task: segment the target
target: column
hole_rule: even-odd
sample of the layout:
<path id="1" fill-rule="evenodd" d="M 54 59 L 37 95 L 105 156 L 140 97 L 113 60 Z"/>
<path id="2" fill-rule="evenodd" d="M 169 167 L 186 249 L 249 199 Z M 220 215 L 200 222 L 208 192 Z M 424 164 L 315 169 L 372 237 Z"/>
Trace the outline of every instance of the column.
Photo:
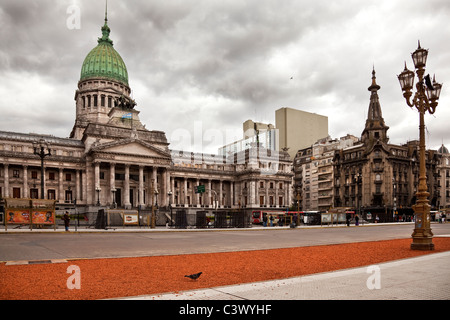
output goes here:
<path id="1" fill-rule="evenodd" d="M 194 204 L 195 205 L 197 206 L 195 207 L 200 207 L 200 201 L 201 193 L 197 193 L 196 195 L 194 191 L 194 196 L 196 200 Z M 200 181 L 197 177 L 196 182 L 196 186 L 199 186 L 200 185 Z"/>
<path id="2" fill-rule="evenodd" d="M 82 199 L 83 199 L 85 204 L 88 204 L 87 199 L 87 188 L 88 186 L 87 181 L 87 177 L 86 170 L 82 170 L 81 174 L 82 194 Z"/>
<path id="3" fill-rule="evenodd" d="M 235 185 L 234 181 L 230 181 L 230 204 L 231 208 L 233 208 L 235 204 L 234 201 L 235 197 L 234 192 L 235 194 Z"/>
<path id="4" fill-rule="evenodd" d="M 76 182 L 75 191 L 75 195 L 74 199 L 78 201 L 81 200 L 80 185 L 80 170 L 76 170 Z"/>
<path id="5" fill-rule="evenodd" d="M 184 178 L 183 181 L 183 203 L 182 203 L 184 207 L 187 207 L 188 203 L 187 202 L 187 178 Z"/>
<path id="6" fill-rule="evenodd" d="M 170 173 L 167 168 L 164 168 L 164 173 L 165 189 L 165 193 L 163 197 L 164 201 L 163 205 L 167 207 L 168 207 L 170 203 L 173 203 L 171 199 L 169 199 L 169 192 L 170 190 L 173 194 L 173 189 L 171 186 L 171 182 Z"/>
<path id="7" fill-rule="evenodd" d="M 116 188 L 115 187 L 115 163 L 110 163 L 110 176 L 109 180 L 110 190 L 110 203 L 113 204 L 115 203 L 115 198 L 114 200 Z"/>
<path id="8" fill-rule="evenodd" d="M 175 192 L 176 194 L 175 185 L 175 178 L 170 176 L 169 174 L 170 182 L 170 189 L 172 193 L 171 197 L 170 202 L 172 205 L 172 206 L 176 206 L 175 199 Z"/>
<path id="9" fill-rule="evenodd" d="M 255 180 L 251 180 L 250 182 L 249 180 L 249 204 L 251 207 L 255 207 L 256 205 L 256 196 L 255 192 L 256 186 L 255 187 L 256 183 Z"/>
<path id="10" fill-rule="evenodd" d="M 58 199 L 60 203 L 66 202 L 65 201 L 64 193 L 63 180 L 63 168 L 59 168 L 59 172 L 58 187 Z"/>
<path id="11" fill-rule="evenodd" d="M 278 194 L 279 182 L 277 179 L 275 182 L 275 199 L 274 203 L 277 208 L 279 207 L 279 199 Z"/>
<path id="12" fill-rule="evenodd" d="M 138 190 L 139 198 L 139 206 L 143 206 L 142 207 L 145 205 L 144 198 L 144 167 L 140 165 L 139 168 L 139 192 Z"/>
<path id="13" fill-rule="evenodd" d="M 221 208 L 223 205 L 223 181 L 221 180 L 219 180 L 219 191 L 218 208 Z"/>
<path id="14" fill-rule="evenodd" d="M 290 189 L 290 184 L 287 180 L 287 182 L 285 182 L 285 206 L 290 206 L 291 202 L 290 195 L 291 194 Z"/>
<path id="15" fill-rule="evenodd" d="M 23 168 L 23 190 L 24 188 L 23 196 L 24 198 L 28 198 L 28 169 L 27 171 L 28 166 L 24 165 Z"/>
<path id="16" fill-rule="evenodd" d="M 265 183 L 265 203 L 266 207 L 270 207 L 269 189 L 270 184 L 270 180 L 266 180 Z"/>
<path id="17" fill-rule="evenodd" d="M 9 164 L 6 164 L 5 162 L 4 167 L 4 190 L 4 196 L 5 198 L 9 197 Z"/>
<path id="18" fill-rule="evenodd" d="M 212 188 L 211 190 L 212 186 L 212 182 L 209 178 L 208 183 L 208 197 L 206 205 L 207 204 L 210 208 L 212 204 L 211 202 Z"/>
<path id="19" fill-rule="evenodd" d="M 255 182 L 255 202 L 257 207 L 260 207 L 261 206 L 260 201 L 259 194 L 260 182 L 261 181 L 257 180 Z"/>
<path id="20" fill-rule="evenodd" d="M 100 186 L 100 164 L 99 162 L 95 162 L 94 165 L 94 181 L 95 189 L 99 188 Z"/>
<path id="21" fill-rule="evenodd" d="M 157 167 L 154 166 L 152 169 L 152 186 L 151 193 L 150 195 L 153 202 L 150 202 L 156 205 L 157 201 L 155 194 L 155 190 L 157 190 Z M 159 189 L 158 192 L 160 191 Z"/>
<path id="22" fill-rule="evenodd" d="M 129 164 L 125 164 L 125 177 L 124 184 L 123 201 L 125 209 L 129 209 L 131 208 L 130 197 L 130 183 L 129 178 L 130 166 Z"/>

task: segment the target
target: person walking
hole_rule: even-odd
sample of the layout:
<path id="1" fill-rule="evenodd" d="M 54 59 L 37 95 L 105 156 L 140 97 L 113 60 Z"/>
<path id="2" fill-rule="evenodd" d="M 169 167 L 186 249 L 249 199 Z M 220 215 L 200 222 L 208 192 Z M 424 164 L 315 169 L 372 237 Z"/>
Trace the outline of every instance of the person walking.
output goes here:
<path id="1" fill-rule="evenodd" d="M 358 215 L 355 215 L 355 225 L 358 226 L 359 224 L 359 219 Z"/>
<path id="2" fill-rule="evenodd" d="M 272 215 L 271 214 L 269 220 L 270 218 L 270 226 L 273 227 L 273 221 L 274 219 Z"/>
<path id="3" fill-rule="evenodd" d="M 267 225 L 267 215 L 265 214 L 263 214 L 263 226 L 266 227 Z"/>
<path id="4" fill-rule="evenodd" d="M 68 232 L 69 230 L 70 219 L 68 211 L 65 211 L 64 215 L 63 216 L 64 223 L 65 227 L 65 231 Z"/>

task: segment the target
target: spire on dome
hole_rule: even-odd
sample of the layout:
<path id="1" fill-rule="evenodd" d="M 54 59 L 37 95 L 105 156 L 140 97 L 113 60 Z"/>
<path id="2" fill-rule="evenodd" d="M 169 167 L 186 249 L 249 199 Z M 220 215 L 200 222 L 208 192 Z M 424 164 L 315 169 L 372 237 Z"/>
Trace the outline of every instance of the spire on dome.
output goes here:
<path id="1" fill-rule="evenodd" d="M 106 1 L 105 11 L 105 15 L 104 24 L 102 28 L 101 27 L 102 33 L 102 37 L 100 38 L 98 38 L 98 43 L 104 42 L 105 43 L 109 43 L 107 44 L 113 45 L 113 41 L 109 38 L 110 30 L 110 29 L 107 23 L 108 19 L 107 18 L 107 0 Z"/>

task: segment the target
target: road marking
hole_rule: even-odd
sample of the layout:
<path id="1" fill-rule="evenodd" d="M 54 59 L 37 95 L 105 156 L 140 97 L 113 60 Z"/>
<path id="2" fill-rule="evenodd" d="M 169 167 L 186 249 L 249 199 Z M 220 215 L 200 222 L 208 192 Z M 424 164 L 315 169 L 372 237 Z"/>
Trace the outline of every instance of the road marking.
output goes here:
<path id="1" fill-rule="evenodd" d="M 39 264 L 44 264 L 63 263 L 67 263 L 67 260 L 65 259 L 52 259 L 48 260 L 25 260 L 11 261 L 7 261 L 5 265 L 20 265 Z"/>

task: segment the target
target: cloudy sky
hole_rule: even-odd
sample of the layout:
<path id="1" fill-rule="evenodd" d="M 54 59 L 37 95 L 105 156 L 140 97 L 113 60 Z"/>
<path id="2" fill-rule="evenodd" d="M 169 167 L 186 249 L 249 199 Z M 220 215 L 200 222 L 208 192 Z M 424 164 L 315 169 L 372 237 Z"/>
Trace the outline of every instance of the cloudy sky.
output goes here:
<path id="1" fill-rule="evenodd" d="M 411 55 L 420 39 L 421 46 L 429 50 L 427 73 L 436 74 L 436 80 L 443 84 L 440 101 L 435 114 L 425 116 L 427 128 L 427 147 L 436 149 L 443 143 L 450 147 L 450 2 L 446 0 L 341 0 L 337 1 L 325 0 L 136 0 L 130 1 L 108 0 L 108 21 L 114 46 L 127 64 L 129 81 L 141 120 L 148 129 L 165 131 L 172 148 L 215 153 L 220 146 L 242 137 L 242 123 L 248 119 L 275 124 L 275 110 L 284 106 L 328 116 L 330 136 L 335 139 L 350 133 L 360 138 L 367 115 L 372 69 L 375 65 L 381 105 L 391 143 L 402 144 L 418 138 L 418 112 L 406 106 L 397 78 L 405 63 L 413 70 Z M 0 0 L 0 130 L 52 134 L 59 137 L 69 137 L 75 118 L 74 96 L 84 58 L 97 43 L 104 17 L 105 0 Z M 74 7 L 79 9 L 79 25 L 74 18 Z"/>

